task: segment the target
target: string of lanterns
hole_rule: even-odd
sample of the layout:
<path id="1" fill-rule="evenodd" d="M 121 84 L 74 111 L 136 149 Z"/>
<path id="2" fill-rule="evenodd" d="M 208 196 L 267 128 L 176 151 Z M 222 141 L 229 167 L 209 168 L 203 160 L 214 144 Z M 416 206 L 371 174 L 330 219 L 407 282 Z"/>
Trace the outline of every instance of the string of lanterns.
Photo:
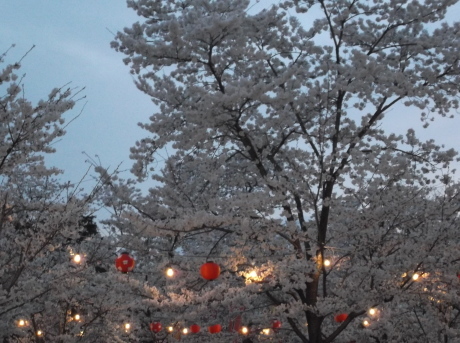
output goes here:
<path id="1" fill-rule="evenodd" d="M 206 280 L 211 281 L 216 279 L 220 276 L 221 270 L 219 265 L 213 261 L 209 261 L 200 266 L 200 275 Z M 123 273 L 127 273 L 134 270 L 135 260 L 128 252 L 123 252 L 115 261 L 115 266 L 117 270 Z M 183 328 L 182 332 L 185 334 L 191 333 L 196 334 L 201 331 L 201 327 L 197 324 L 193 324 L 188 328 Z M 153 322 L 148 326 L 153 333 L 158 333 L 162 331 L 164 326 L 159 322 Z M 218 333 L 222 331 L 222 326 L 219 324 L 215 324 L 208 327 L 208 332 L 212 334 Z M 272 322 L 272 328 L 275 332 L 281 328 L 281 321 L 275 319 Z M 238 331 L 243 334 L 247 334 L 251 331 L 247 327 L 243 326 L 236 331 Z M 171 277 L 175 274 L 173 268 L 168 268 L 166 272 L 167 276 Z M 170 326 L 165 329 L 169 332 L 174 331 L 174 327 Z M 269 335 L 270 329 L 263 329 L 262 333 Z"/>
<path id="2" fill-rule="evenodd" d="M 186 334 L 190 333 L 195 334 L 201 332 L 201 327 L 197 324 L 193 324 L 188 328 L 183 328 L 181 333 Z M 156 333 L 162 332 L 163 328 L 161 322 L 153 322 L 149 325 L 150 331 Z M 215 324 L 208 327 L 208 332 L 212 334 L 218 333 L 222 331 L 222 326 L 219 324 Z M 272 322 L 271 329 L 276 332 L 282 327 L 281 321 L 275 319 Z M 251 330 L 246 326 L 242 326 L 234 330 L 237 331 L 244 335 L 248 334 Z M 266 328 L 261 331 L 261 333 L 268 334 L 270 333 L 270 329 Z M 174 327 L 170 326 L 165 329 L 170 333 L 174 331 Z M 257 332 L 260 329 L 256 329 Z"/>
<path id="3" fill-rule="evenodd" d="M 117 270 L 123 273 L 127 273 L 133 271 L 135 264 L 135 259 L 127 252 L 122 252 L 120 256 L 115 260 L 115 266 Z M 221 272 L 220 266 L 218 264 L 211 261 L 204 263 L 200 268 L 200 273 L 203 278 L 209 281 L 214 280 L 218 278 Z M 170 267 L 166 272 L 168 276 L 174 276 L 174 270 Z"/>
<path id="4" fill-rule="evenodd" d="M 200 273 L 203 278 L 209 281 L 216 280 L 219 276 L 221 271 L 220 267 L 216 262 L 209 261 L 200 266 Z M 118 270 L 123 273 L 131 272 L 134 268 L 135 264 L 134 258 L 127 252 L 123 252 L 115 261 L 115 265 Z M 196 324 L 192 324 L 189 329 L 184 328 L 182 333 L 187 334 L 189 330 L 194 334 L 201 332 L 201 327 Z M 342 323 L 347 320 L 349 314 L 341 313 L 334 316 L 334 321 L 338 323 Z M 162 331 L 162 324 L 159 322 L 154 322 L 149 325 L 151 331 L 155 333 Z M 222 328 L 220 324 L 216 324 L 208 327 L 209 333 L 213 334 L 221 332 Z M 272 320 L 272 328 L 275 332 L 281 328 L 281 322 L 278 320 Z M 243 326 L 238 331 L 243 334 L 249 334 L 249 329 Z M 174 274 L 174 269 L 168 268 L 166 272 L 167 276 L 172 277 Z M 370 325 L 370 320 L 366 318 L 363 320 L 362 324 L 365 328 Z M 368 311 L 371 316 L 375 316 L 377 312 L 376 308 L 372 308 Z M 270 329 L 263 329 L 261 333 L 269 334 Z M 331 262 L 329 260 L 325 260 L 325 265 L 330 266 Z M 171 326 L 166 329 L 171 332 L 175 329 Z M 414 281 L 417 279 L 413 277 Z"/>
<path id="5" fill-rule="evenodd" d="M 135 259 L 127 252 L 122 252 L 115 260 L 115 268 L 122 273 L 132 272 L 136 264 Z M 221 270 L 219 264 L 209 261 L 200 266 L 200 275 L 206 280 L 211 281 L 216 279 L 220 276 Z M 281 322 L 276 319 L 272 321 L 271 328 L 261 329 L 259 328 L 254 331 L 261 330 L 261 334 L 269 335 L 272 329 L 276 333 L 281 327 Z M 186 334 L 190 333 L 195 334 L 201 332 L 201 328 L 198 324 L 194 324 L 187 328 L 183 328 L 181 333 Z M 163 330 L 161 322 L 152 322 L 149 326 L 151 332 L 158 333 Z M 223 327 L 219 324 L 215 324 L 208 327 L 208 333 L 215 334 L 221 332 Z M 348 319 L 348 314 L 344 313 L 339 313 L 333 317 L 335 322 L 342 323 Z M 71 253 L 71 261 L 76 264 L 83 262 L 83 255 Z M 242 325 L 241 327 L 234 330 L 246 335 L 252 330 Z M 17 321 L 17 327 L 27 327 L 29 324 L 27 320 L 21 319 Z M 375 308 L 370 308 L 368 312 L 369 316 L 373 317 L 377 316 L 380 311 Z M 362 327 L 367 327 L 371 325 L 371 319 L 365 318 L 362 322 Z M 174 276 L 175 270 L 169 267 L 165 274 L 170 277 Z M 410 279 L 417 282 L 420 277 L 420 273 L 414 273 Z M 131 328 L 131 324 L 125 322 L 124 329 L 128 332 Z M 165 329 L 170 333 L 174 331 L 174 327 L 170 326 Z M 43 331 L 39 330 L 35 333 L 39 337 L 44 335 Z M 74 315 L 73 320 L 80 321 L 80 315 Z M 324 266 L 330 266 L 331 262 L 325 259 Z M 428 273 L 422 274 L 422 278 L 428 276 Z M 402 277 L 408 277 L 405 272 Z M 460 280 L 460 273 L 457 273 L 457 276 Z"/>

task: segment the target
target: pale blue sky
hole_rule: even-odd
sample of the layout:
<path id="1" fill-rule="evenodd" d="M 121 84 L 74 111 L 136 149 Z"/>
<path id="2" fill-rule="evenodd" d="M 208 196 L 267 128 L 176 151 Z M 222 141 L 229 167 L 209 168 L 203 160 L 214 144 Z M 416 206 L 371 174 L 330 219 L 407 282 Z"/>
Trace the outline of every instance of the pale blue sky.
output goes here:
<path id="1" fill-rule="evenodd" d="M 131 164 L 129 157 L 129 147 L 144 134 L 137 126 L 137 122 L 146 121 L 154 110 L 153 105 L 147 96 L 136 89 L 128 68 L 122 63 L 123 56 L 109 47 L 113 36 L 109 31 L 116 32 L 138 20 L 134 11 L 128 9 L 124 0 L 82 0 L 76 1 L 26 0 L 3 0 L 0 6 L 0 52 L 5 51 L 13 42 L 17 46 L 9 52 L 6 61 L 15 62 L 35 44 L 33 51 L 24 59 L 20 73 L 27 73 L 24 80 L 26 97 L 35 101 L 41 98 L 45 98 L 51 89 L 72 82 L 72 87 L 86 87 L 84 93 L 88 97 L 79 103 L 68 117 L 78 114 L 86 101 L 87 103 L 81 116 L 67 128 L 67 133 L 55 147 L 59 150 L 53 157 L 48 159 L 50 164 L 55 165 L 66 171 L 65 178 L 74 181 L 78 180 L 87 168 L 82 150 L 92 156 L 99 155 L 103 165 L 114 166 L 122 162 L 127 169 Z"/>
<path id="2" fill-rule="evenodd" d="M 82 176 L 87 167 L 82 150 L 92 156 L 99 155 L 103 166 L 115 166 L 122 162 L 125 169 L 130 167 L 129 150 L 136 140 L 142 138 L 145 134 L 137 125 L 138 121 L 146 122 L 155 109 L 148 97 L 136 89 L 128 68 L 122 63 L 123 56 L 109 47 L 113 36 L 109 31 L 116 32 L 140 19 L 132 10 L 127 8 L 125 0 L 80 0 L 76 1 L 42 0 L 3 0 L 0 4 L 0 53 L 6 50 L 12 43 L 16 44 L 6 58 L 6 62 L 15 62 L 35 44 L 35 49 L 25 58 L 21 72 L 28 73 L 24 81 L 26 97 L 35 101 L 46 96 L 52 88 L 71 82 L 73 87 L 86 87 L 85 94 L 87 99 L 79 103 L 68 118 L 79 113 L 83 105 L 87 101 L 82 115 L 68 127 L 66 136 L 55 147 L 59 150 L 53 157 L 48 159 L 49 163 L 65 170 L 65 178 L 75 182 Z M 432 137 L 450 147 L 458 148 L 458 136 L 459 120 L 436 120 L 428 130 L 423 130 L 423 137 Z M 401 133 L 410 127 L 421 128 L 417 113 L 404 109 L 388 113 L 388 123 L 384 126 Z M 252 10 L 256 10 L 266 6 L 269 0 L 261 0 Z M 449 17 L 454 18 L 455 9 Z"/>

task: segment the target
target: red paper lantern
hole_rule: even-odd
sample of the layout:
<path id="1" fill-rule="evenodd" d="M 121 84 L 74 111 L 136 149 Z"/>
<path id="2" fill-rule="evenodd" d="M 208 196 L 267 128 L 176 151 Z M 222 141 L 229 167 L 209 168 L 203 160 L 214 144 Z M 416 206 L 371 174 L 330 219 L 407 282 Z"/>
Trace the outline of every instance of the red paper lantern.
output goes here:
<path id="1" fill-rule="evenodd" d="M 121 271 L 123 273 L 131 272 L 134 268 L 135 264 L 135 262 L 134 258 L 130 256 L 128 252 L 124 252 L 116 259 L 115 263 L 117 270 Z"/>
<path id="2" fill-rule="evenodd" d="M 281 322 L 278 320 L 273 320 L 272 323 L 272 329 L 276 330 L 281 328 Z"/>
<path id="3" fill-rule="evenodd" d="M 202 265 L 200 269 L 200 273 L 203 278 L 207 280 L 214 280 L 218 278 L 220 274 L 220 269 L 219 265 L 215 263 L 210 261 Z"/>
<path id="4" fill-rule="evenodd" d="M 157 333 L 161 331 L 162 329 L 162 324 L 159 322 L 152 322 L 150 325 L 150 330 L 153 332 Z"/>
<path id="5" fill-rule="evenodd" d="M 194 324 L 190 326 L 190 330 L 192 333 L 196 333 L 200 332 L 200 326 L 196 324 Z"/>
<path id="6" fill-rule="evenodd" d="M 337 323 L 341 323 L 345 321 L 348 317 L 348 314 L 344 313 L 340 314 L 339 314 L 334 317 L 334 319 Z"/>
<path id="7" fill-rule="evenodd" d="M 216 324 L 208 327 L 208 331 L 212 334 L 219 333 L 221 330 L 222 329 L 220 324 Z"/>

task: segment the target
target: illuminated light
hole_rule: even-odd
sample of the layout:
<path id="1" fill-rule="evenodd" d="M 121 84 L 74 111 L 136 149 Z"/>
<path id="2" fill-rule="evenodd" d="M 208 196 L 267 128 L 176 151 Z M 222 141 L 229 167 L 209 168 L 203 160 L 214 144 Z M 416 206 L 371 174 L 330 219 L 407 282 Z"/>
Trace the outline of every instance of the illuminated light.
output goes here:
<path id="1" fill-rule="evenodd" d="M 262 333 L 266 335 L 270 335 L 271 331 L 271 329 L 267 328 L 266 328 L 262 330 Z"/>
<path id="2" fill-rule="evenodd" d="M 370 326 L 371 323 L 370 322 L 368 319 L 364 319 L 366 320 L 363 320 L 362 324 L 365 328 L 366 327 Z"/>
<path id="3" fill-rule="evenodd" d="M 188 329 L 186 328 L 185 327 L 182 331 L 182 333 L 186 335 L 187 333 L 188 335 Z"/>
<path id="4" fill-rule="evenodd" d="M 18 326 L 21 327 L 25 326 L 26 325 L 26 321 L 22 319 L 21 318 L 18 322 Z"/>
<path id="5" fill-rule="evenodd" d="M 264 277 L 258 274 L 260 273 L 256 270 L 253 270 L 248 273 L 245 274 L 246 281 L 244 282 L 247 284 L 249 284 L 255 282 L 259 282 L 263 281 Z"/>
<path id="6" fill-rule="evenodd" d="M 404 273 L 400 276 L 403 278 L 407 277 L 407 273 Z"/>
<path id="7" fill-rule="evenodd" d="M 377 314 L 377 310 L 374 308 L 370 308 L 368 312 L 370 314 L 368 315 L 375 316 Z"/>
<path id="8" fill-rule="evenodd" d="M 78 314 L 77 313 L 74 317 L 74 320 L 79 321 L 81 318 L 82 317 Z"/>
<path id="9" fill-rule="evenodd" d="M 173 326 L 169 326 L 168 328 L 167 326 L 167 330 L 170 332 L 173 332 L 174 329 Z"/>
<path id="10" fill-rule="evenodd" d="M 41 330 L 38 330 L 36 333 L 37 336 L 43 336 L 44 334 L 45 333 Z"/>
<path id="11" fill-rule="evenodd" d="M 250 272 L 247 277 L 250 278 L 257 278 L 257 276 L 258 276 L 256 271 L 254 270 Z"/>
<path id="12" fill-rule="evenodd" d="M 131 328 L 131 324 L 129 323 L 125 323 L 124 325 L 125 331 L 129 331 Z"/>
<path id="13" fill-rule="evenodd" d="M 75 256 L 74 254 L 73 261 L 76 263 L 81 263 L 82 259 L 82 256 L 80 254 L 76 254 Z"/>
<path id="14" fill-rule="evenodd" d="M 249 333 L 249 329 L 247 327 L 243 326 L 241 329 L 241 333 L 245 335 Z"/>
<path id="15" fill-rule="evenodd" d="M 169 268 L 166 270 L 166 275 L 169 277 L 173 277 L 175 273 L 174 270 L 175 269 Z"/>
<path id="16" fill-rule="evenodd" d="M 79 335 L 81 338 L 84 334 L 84 331 L 80 331 Z"/>
<path id="17" fill-rule="evenodd" d="M 419 279 L 420 275 L 418 273 L 414 273 L 412 277 L 413 280 L 415 281 Z"/>
<path id="18" fill-rule="evenodd" d="M 325 259 L 324 262 L 324 266 L 328 267 L 329 266 L 331 265 L 331 261 L 329 259 Z"/>

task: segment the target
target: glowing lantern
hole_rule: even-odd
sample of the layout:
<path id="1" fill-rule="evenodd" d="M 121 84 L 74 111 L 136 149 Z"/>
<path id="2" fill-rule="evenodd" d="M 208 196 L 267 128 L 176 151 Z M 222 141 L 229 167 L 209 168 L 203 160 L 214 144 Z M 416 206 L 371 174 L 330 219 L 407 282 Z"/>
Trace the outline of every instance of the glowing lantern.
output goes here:
<path id="1" fill-rule="evenodd" d="M 188 328 L 183 328 L 182 332 L 184 335 L 188 334 Z"/>
<path id="2" fill-rule="evenodd" d="M 155 333 L 157 333 L 161 331 L 162 330 L 162 326 L 160 322 L 152 322 L 150 325 L 150 330 Z"/>
<path id="3" fill-rule="evenodd" d="M 210 261 L 202 265 L 200 269 L 200 273 L 203 278 L 210 281 L 218 278 L 220 274 L 220 269 L 219 265 L 215 263 Z"/>
<path id="4" fill-rule="evenodd" d="M 216 324 L 208 327 L 208 331 L 212 334 L 219 333 L 221 330 L 222 329 L 220 324 Z"/>
<path id="5" fill-rule="evenodd" d="M 190 330 L 192 333 L 196 333 L 200 332 L 200 326 L 196 324 L 194 324 L 190 326 Z"/>
<path id="6" fill-rule="evenodd" d="M 272 323 L 272 329 L 277 330 L 281 328 L 281 322 L 278 320 L 273 320 Z"/>
<path id="7" fill-rule="evenodd" d="M 130 272 L 134 269 L 135 263 L 135 262 L 134 258 L 130 256 L 128 252 L 124 252 L 116 259 L 115 263 L 117 270 L 121 271 L 122 273 L 126 273 Z"/>
<path id="8" fill-rule="evenodd" d="M 245 335 L 249 333 L 249 329 L 247 327 L 243 326 L 240 331 L 241 331 L 242 334 Z"/>
<path id="9" fill-rule="evenodd" d="M 371 323 L 370 322 L 368 319 L 364 319 L 366 320 L 363 320 L 362 324 L 365 328 L 366 327 L 370 326 Z"/>
<path id="10" fill-rule="evenodd" d="M 339 314 L 334 317 L 334 319 L 337 323 L 341 323 L 345 321 L 348 317 L 348 314 L 342 313 L 343 314 Z"/>

